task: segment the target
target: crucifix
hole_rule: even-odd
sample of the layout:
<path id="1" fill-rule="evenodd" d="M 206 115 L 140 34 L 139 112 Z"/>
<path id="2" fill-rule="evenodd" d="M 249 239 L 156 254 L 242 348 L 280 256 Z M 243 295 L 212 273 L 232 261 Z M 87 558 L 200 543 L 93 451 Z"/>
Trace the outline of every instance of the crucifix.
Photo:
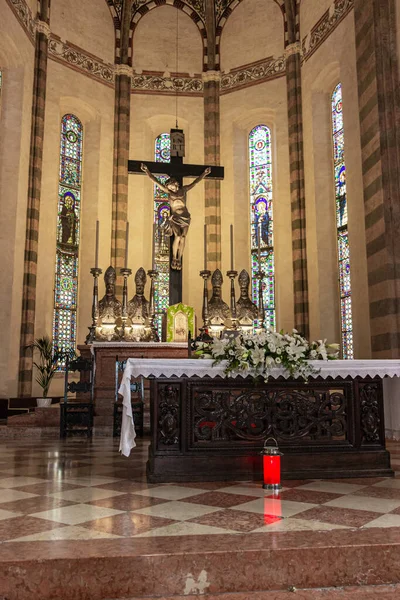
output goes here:
<path id="1" fill-rule="evenodd" d="M 130 160 L 128 162 L 128 172 L 135 174 L 146 174 L 164 191 L 168 194 L 168 199 L 171 209 L 171 215 L 166 225 L 166 233 L 171 236 L 170 251 L 171 260 L 170 265 L 169 292 L 169 300 L 171 305 L 182 302 L 182 282 L 181 259 L 187 231 L 190 221 L 190 215 L 186 207 L 186 193 L 203 178 L 221 180 L 224 176 L 224 168 L 219 166 L 183 164 L 183 158 L 185 154 L 183 129 L 171 129 L 170 138 L 170 163 Z M 164 183 L 160 183 L 154 175 L 167 175 L 170 179 Z M 196 178 L 194 182 L 187 186 L 183 186 L 183 177 Z"/>

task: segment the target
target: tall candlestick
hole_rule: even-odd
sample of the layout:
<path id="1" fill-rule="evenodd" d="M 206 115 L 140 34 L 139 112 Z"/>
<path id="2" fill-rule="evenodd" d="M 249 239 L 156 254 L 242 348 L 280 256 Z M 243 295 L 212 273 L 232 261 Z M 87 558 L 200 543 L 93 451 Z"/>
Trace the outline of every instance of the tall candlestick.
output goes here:
<path id="1" fill-rule="evenodd" d="M 233 224 L 231 224 L 230 227 L 230 260 L 231 264 L 230 268 L 232 272 L 234 269 L 234 258 L 233 251 L 234 253 L 233 246 Z"/>
<path id="2" fill-rule="evenodd" d="M 96 270 L 98 268 L 99 248 L 99 220 L 97 220 L 96 223 L 96 233 L 95 252 L 95 266 Z"/>
<path id="3" fill-rule="evenodd" d="M 126 231 L 125 250 L 125 268 L 128 268 L 128 257 L 129 239 L 129 222 L 127 222 L 126 225 Z"/>
<path id="4" fill-rule="evenodd" d="M 257 224 L 258 236 L 258 259 L 259 269 L 261 269 L 261 250 L 260 246 L 261 242 L 261 228 L 260 224 Z"/>
<path id="5" fill-rule="evenodd" d="M 204 269 L 206 272 L 207 268 L 207 224 L 204 224 Z"/>
<path id="6" fill-rule="evenodd" d="M 153 225 L 153 231 L 152 248 L 152 252 L 151 269 L 154 269 L 155 267 L 155 251 L 156 241 L 157 225 L 155 222 Z"/>

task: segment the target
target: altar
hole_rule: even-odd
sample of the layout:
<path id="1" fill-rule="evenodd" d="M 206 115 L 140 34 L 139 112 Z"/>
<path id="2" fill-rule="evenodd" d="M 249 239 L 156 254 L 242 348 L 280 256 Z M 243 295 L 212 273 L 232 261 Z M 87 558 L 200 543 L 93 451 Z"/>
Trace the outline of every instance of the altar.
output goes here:
<path id="1" fill-rule="evenodd" d="M 306 381 L 290 378 L 283 369 L 275 368 L 267 382 L 256 382 L 250 377 L 225 377 L 223 363 L 213 368 L 212 360 L 128 359 L 120 390 L 124 398 L 123 433 L 121 439 L 121 452 L 127 456 L 134 445 L 131 420 L 128 415 L 130 403 L 129 384 L 131 377 L 144 377 L 150 380 L 151 441 L 147 466 L 147 475 L 150 482 L 231 480 L 260 480 L 262 471 L 260 452 L 267 437 L 275 437 L 282 452 L 282 476 L 288 479 L 393 476 L 389 453 L 385 447 L 384 400 L 383 380 L 400 376 L 400 360 L 309 361 L 320 372 Z"/>

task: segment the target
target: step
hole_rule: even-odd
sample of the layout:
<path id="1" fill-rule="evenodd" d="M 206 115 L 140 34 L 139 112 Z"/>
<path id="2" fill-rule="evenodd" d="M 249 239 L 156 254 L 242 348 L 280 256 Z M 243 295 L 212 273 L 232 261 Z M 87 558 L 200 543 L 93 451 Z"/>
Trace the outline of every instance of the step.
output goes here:
<path id="1" fill-rule="evenodd" d="M 368 598 L 360 586 L 346 596 L 341 590 L 319 590 L 322 581 L 327 587 L 387 585 L 400 583 L 400 528 L 238 534 L 234 536 L 217 534 L 209 535 L 119 539 L 46 541 L 40 542 L 10 542 L 0 545 L 0 595 L 10 600 L 61 600 L 59 593 L 63 589 L 63 600 L 94 600 L 163 598 L 168 600 L 204 596 L 204 600 L 218 600 L 218 595 L 225 594 L 224 600 L 335 600 Z M 311 587 L 320 593 L 314 598 L 309 591 L 300 591 Z M 299 592 L 287 592 L 290 585 L 299 588 Z M 389 587 L 390 600 L 397 595 Z M 384 600 L 383 593 L 378 598 Z"/>
<path id="2" fill-rule="evenodd" d="M 376 600 L 398 600 L 400 597 L 400 585 L 379 585 L 377 586 L 359 586 L 355 587 L 300 589 L 295 588 L 290 591 L 271 591 L 238 593 L 206 594 L 201 596 L 206 600 Z M 158 596 L 156 600 L 198 600 L 199 594 L 180 596 Z M 133 598 L 108 599 L 111 600 L 147 600 L 144 598 L 133 597 Z"/>

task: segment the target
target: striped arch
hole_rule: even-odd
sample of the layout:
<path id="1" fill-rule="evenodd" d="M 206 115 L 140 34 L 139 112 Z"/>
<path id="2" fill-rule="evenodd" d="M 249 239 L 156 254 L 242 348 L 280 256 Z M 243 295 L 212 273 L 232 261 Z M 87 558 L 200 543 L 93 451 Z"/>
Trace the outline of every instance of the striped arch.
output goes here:
<path id="1" fill-rule="evenodd" d="M 160 6 L 169 5 L 174 7 L 180 10 L 189 16 L 195 24 L 199 31 L 202 39 L 203 51 L 203 70 L 207 71 L 207 34 L 204 20 L 194 8 L 181 0 L 150 0 L 145 2 L 133 10 L 131 25 L 132 34 L 133 34 L 141 18 L 150 11 Z"/>
<path id="2" fill-rule="evenodd" d="M 121 23 L 121 12 L 120 3 L 116 0 L 106 0 L 106 2 L 109 8 L 114 23 L 114 27 L 116 31 L 117 30 L 120 29 Z"/>
<path id="3" fill-rule="evenodd" d="M 274 0 L 282 10 L 284 20 L 285 42 L 285 48 L 290 45 L 300 42 L 300 6 L 301 0 Z"/>

